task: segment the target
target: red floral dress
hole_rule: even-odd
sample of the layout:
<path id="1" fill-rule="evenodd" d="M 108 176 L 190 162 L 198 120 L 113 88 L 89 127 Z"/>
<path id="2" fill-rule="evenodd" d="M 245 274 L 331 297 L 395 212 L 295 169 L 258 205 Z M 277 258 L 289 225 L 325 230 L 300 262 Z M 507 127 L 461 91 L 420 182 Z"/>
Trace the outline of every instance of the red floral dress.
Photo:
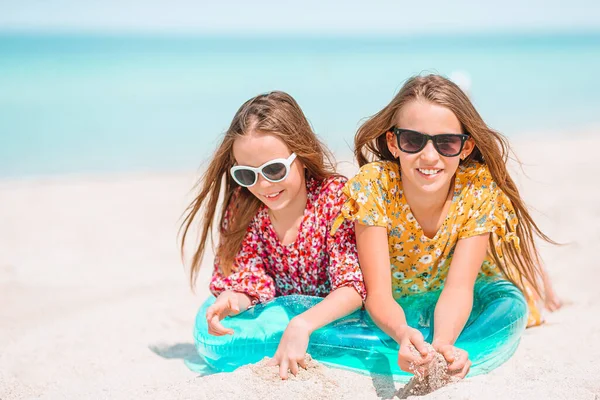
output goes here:
<path id="1" fill-rule="evenodd" d="M 300 294 L 324 297 L 337 288 L 349 286 L 354 288 L 365 300 L 366 292 L 358 260 L 353 222 L 349 221 L 344 222 L 332 237 L 329 233 L 346 199 L 342 191 L 347 179 L 340 176 L 334 176 L 321 181 L 307 178 L 307 203 L 296 241 L 288 245 L 282 245 L 271 223 L 267 207 L 263 205 L 249 225 L 244 239 L 235 260 L 233 272 L 227 276 L 223 275 L 215 258 L 214 272 L 210 284 L 210 290 L 216 297 L 226 289 L 247 294 L 252 300 L 252 304 L 265 302 L 282 295 Z M 226 214 L 223 227 L 227 226 L 229 218 Z"/>

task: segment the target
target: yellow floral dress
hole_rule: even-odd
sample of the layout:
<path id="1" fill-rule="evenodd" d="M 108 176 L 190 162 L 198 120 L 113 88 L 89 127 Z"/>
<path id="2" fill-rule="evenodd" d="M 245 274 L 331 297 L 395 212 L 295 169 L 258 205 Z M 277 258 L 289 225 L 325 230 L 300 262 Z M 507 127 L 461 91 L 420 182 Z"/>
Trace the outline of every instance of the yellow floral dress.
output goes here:
<path id="1" fill-rule="evenodd" d="M 443 223 L 433 238 L 426 237 L 404 197 L 399 164 L 391 161 L 380 161 L 364 165 L 355 177 L 347 182 L 343 190 L 348 198 L 342 208 L 341 213 L 333 227 L 332 232 L 346 219 L 370 226 L 387 227 L 393 294 L 396 299 L 413 294 L 442 288 L 448 273 L 454 250 L 458 240 L 486 233 L 493 233 L 498 254 L 502 254 L 499 246 L 502 241 L 510 241 L 519 247 L 519 237 L 515 234 L 518 221 L 510 200 L 494 182 L 486 164 L 474 162 L 459 166 L 456 174 L 451 207 Z M 543 322 L 537 298 L 532 288 L 525 288 L 530 312 L 528 326 L 538 325 Z M 481 268 L 480 274 L 500 278 L 503 274 L 488 251 Z"/>

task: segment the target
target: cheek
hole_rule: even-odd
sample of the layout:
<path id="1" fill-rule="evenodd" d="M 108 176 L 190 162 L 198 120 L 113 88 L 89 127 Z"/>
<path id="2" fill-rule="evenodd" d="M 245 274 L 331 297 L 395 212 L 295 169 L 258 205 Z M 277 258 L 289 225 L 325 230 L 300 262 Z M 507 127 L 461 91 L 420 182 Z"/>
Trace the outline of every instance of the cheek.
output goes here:
<path id="1" fill-rule="evenodd" d="M 259 197 L 259 193 L 258 190 L 259 186 L 260 185 L 256 184 L 251 187 L 249 187 L 247 188 L 251 194 L 252 194 L 257 197 Z"/>
<path id="2" fill-rule="evenodd" d="M 289 189 L 293 191 L 297 191 L 304 183 L 304 169 L 295 165 L 291 170 L 285 182 Z"/>
<path id="3" fill-rule="evenodd" d="M 459 157 L 455 157 L 449 158 L 445 157 L 444 160 L 445 166 L 446 164 L 446 169 L 453 173 L 458 169 L 460 163 L 460 159 Z"/>
<path id="4" fill-rule="evenodd" d="M 416 158 L 417 157 L 412 156 L 408 153 L 400 152 L 398 159 L 399 162 L 402 170 L 406 169 L 407 171 L 414 162 L 415 162 Z"/>

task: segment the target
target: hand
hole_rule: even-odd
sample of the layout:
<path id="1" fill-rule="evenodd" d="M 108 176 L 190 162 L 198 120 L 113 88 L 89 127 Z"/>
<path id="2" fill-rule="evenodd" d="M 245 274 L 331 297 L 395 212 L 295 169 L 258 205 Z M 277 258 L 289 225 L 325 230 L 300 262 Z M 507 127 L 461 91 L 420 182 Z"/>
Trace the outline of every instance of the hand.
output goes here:
<path id="1" fill-rule="evenodd" d="M 233 335 L 234 329 L 226 328 L 219 322 L 227 316 L 236 314 L 240 312 L 238 293 L 230 291 L 223 291 L 217 298 L 214 304 L 207 308 L 206 317 L 208 325 L 208 333 L 212 335 L 219 336 L 227 334 Z"/>
<path id="2" fill-rule="evenodd" d="M 401 336 L 399 353 L 398 354 L 398 364 L 401 370 L 420 376 L 424 376 L 427 372 L 427 366 L 433 359 L 433 354 L 429 351 L 427 343 L 424 340 L 422 333 L 416 329 L 407 326 L 405 333 Z"/>
<path id="3" fill-rule="evenodd" d="M 310 335 L 310 331 L 307 322 L 295 316 L 289 323 L 282 337 L 277 350 L 273 358 L 269 361 L 267 365 L 274 366 L 279 365 L 279 371 L 280 377 L 284 380 L 288 378 L 288 369 L 295 376 L 298 372 L 298 365 L 306 370 L 305 357 Z"/>
<path id="4" fill-rule="evenodd" d="M 468 374 L 472 363 L 468 358 L 468 353 L 465 351 L 449 344 L 439 344 L 434 342 L 432 345 L 436 351 L 442 355 L 448 364 L 448 374 L 462 379 Z"/>

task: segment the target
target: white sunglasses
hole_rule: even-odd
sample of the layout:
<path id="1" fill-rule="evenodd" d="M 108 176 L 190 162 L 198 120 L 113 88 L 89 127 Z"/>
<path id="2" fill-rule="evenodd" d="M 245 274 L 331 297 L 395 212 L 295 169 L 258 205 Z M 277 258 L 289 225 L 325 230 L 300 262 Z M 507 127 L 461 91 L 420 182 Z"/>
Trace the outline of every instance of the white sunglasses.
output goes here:
<path id="1" fill-rule="evenodd" d="M 267 162 L 257 168 L 246 166 L 233 166 L 230 170 L 231 175 L 235 182 L 241 186 L 246 187 L 252 186 L 257 183 L 259 173 L 268 181 L 274 183 L 281 182 L 288 176 L 291 165 L 296 158 L 296 154 L 292 153 L 287 159 L 275 159 Z"/>

